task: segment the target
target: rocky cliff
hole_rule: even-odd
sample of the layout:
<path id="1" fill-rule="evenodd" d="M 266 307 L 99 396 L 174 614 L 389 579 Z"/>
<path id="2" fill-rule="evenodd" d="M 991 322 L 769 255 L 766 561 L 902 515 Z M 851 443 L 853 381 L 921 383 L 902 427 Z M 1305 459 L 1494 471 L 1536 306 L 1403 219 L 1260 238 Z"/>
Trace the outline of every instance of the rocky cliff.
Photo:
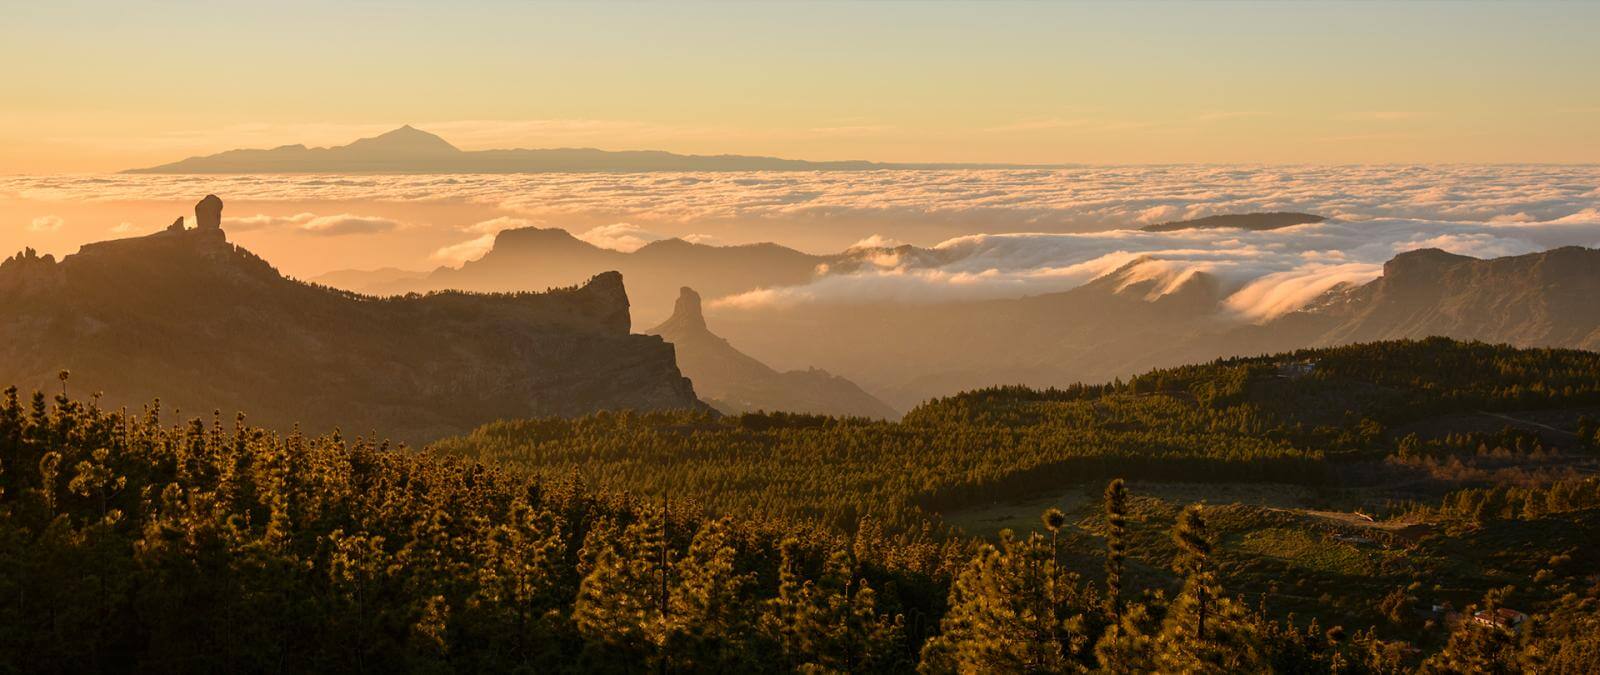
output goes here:
<path id="1" fill-rule="evenodd" d="M 1385 264 L 1382 277 L 1312 311 L 1336 322 L 1315 344 L 1326 345 L 1439 335 L 1466 340 L 1509 343 L 1520 346 L 1553 346 L 1600 350 L 1600 304 L 1594 301 L 1600 289 L 1600 250 L 1578 247 L 1564 247 L 1542 252 L 1484 260 L 1429 248 L 1400 254 Z"/>
<path id="2" fill-rule="evenodd" d="M 480 294 L 450 292 L 377 299 L 286 279 L 264 260 L 230 243 L 216 224 L 222 203 L 210 196 L 197 207 L 198 229 L 172 228 L 150 236 L 92 244 L 59 261 L 27 252 L 0 263 L 0 386 L 10 383 L 25 389 L 55 387 L 58 370 L 71 370 L 70 386 L 79 391 L 104 391 L 103 405 L 140 405 L 160 396 L 164 410 L 209 416 L 215 405 L 225 414 L 248 409 L 258 422 L 282 428 L 298 423 L 308 430 L 324 431 L 336 423 L 355 424 L 348 435 L 379 428 L 401 440 L 421 442 L 502 418 L 582 414 L 603 409 L 660 409 L 701 407 L 688 380 L 677 370 L 672 347 L 658 337 L 631 334 L 628 301 L 620 273 L 604 272 L 581 285 L 538 293 Z"/>
<path id="3" fill-rule="evenodd" d="M 700 296 L 692 288 L 681 289 L 674 313 L 667 321 L 647 332 L 662 337 L 674 345 L 679 365 L 705 399 L 720 410 L 729 413 L 763 410 L 878 418 L 898 418 L 898 413 L 848 380 L 817 369 L 780 372 L 741 352 L 709 330 L 702 313 Z"/>

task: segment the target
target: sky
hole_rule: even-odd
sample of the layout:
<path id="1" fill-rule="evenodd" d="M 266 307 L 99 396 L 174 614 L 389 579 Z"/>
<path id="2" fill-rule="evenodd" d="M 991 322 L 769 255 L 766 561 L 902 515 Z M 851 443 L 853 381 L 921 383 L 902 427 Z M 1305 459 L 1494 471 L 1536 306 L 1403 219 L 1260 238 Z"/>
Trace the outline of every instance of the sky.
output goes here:
<path id="1" fill-rule="evenodd" d="M 0 120 L 0 174 L 108 172 L 240 147 L 340 144 L 408 123 L 439 134 L 464 149 L 576 146 L 888 161 L 1127 164 L 1168 163 L 1600 163 L 1599 3 L 1221 3 L 868 3 L 182 2 L 98 2 L 0 3 Z"/>

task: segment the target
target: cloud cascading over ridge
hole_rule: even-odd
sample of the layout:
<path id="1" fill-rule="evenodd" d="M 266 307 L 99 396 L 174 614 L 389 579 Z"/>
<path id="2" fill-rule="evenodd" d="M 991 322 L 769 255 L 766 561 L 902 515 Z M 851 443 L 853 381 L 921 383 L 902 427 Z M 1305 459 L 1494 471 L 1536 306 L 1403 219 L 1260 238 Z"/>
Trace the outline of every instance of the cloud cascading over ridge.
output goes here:
<path id="1" fill-rule="evenodd" d="M 1223 305 L 1242 319 L 1260 322 L 1299 308 L 1338 285 L 1364 283 L 1380 276 L 1384 262 L 1405 251 L 1432 247 L 1480 258 L 1528 253 L 1565 245 L 1600 246 L 1600 220 L 1589 222 L 1462 223 L 1381 219 L 1355 222 L 1331 221 L 1268 231 L 1245 231 L 1236 229 L 1153 232 L 1118 230 L 1093 233 L 1027 233 L 967 236 L 948 240 L 928 249 L 857 249 L 852 254 L 865 263 L 846 273 L 830 273 L 807 285 L 756 291 L 713 301 L 712 307 L 735 310 L 787 304 L 834 302 L 933 302 L 1014 297 L 1068 290 L 1135 262 L 1129 273 L 1134 280 L 1159 279 L 1156 295 L 1174 289 L 1191 274 L 1204 273 L 1218 278 L 1227 297 Z"/>

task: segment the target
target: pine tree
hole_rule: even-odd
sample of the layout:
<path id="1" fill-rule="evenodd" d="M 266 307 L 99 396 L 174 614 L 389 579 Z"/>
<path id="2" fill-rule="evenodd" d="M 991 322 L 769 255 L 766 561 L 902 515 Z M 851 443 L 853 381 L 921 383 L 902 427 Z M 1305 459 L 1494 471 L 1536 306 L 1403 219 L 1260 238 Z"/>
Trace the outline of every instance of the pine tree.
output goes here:
<path id="1" fill-rule="evenodd" d="M 903 618 L 878 614 L 876 593 L 859 574 L 853 554 L 845 547 L 831 553 L 822 574 L 816 582 L 804 580 L 799 568 L 798 543 L 788 539 L 783 545 L 779 595 L 769 603 L 763 621 L 763 629 L 780 647 L 790 668 L 803 671 L 874 672 L 893 668 L 900 658 L 904 636 Z"/>
<path id="2" fill-rule="evenodd" d="M 1173 564 L 1173 570 L 1185 577 L 1184 586 L 1168 611 L 1155 644 L 1156 668 L 1165 672 L 1206 673 L 1227 673 L 1259 670 L 1262 666 L 1260 648 L 1247 614 L 1237 602 L 1225 597 L 1216 578 L 1215 564 L 1212 558 L 1213 546 L 1200 506 L 1189 506 L 1181 515 L 1172 537 L 1180 550 Z"/>
<path id="3" fill-rule="evenodd" d="M 949 599 L 950 608 L 941 622 L 941 633 L 924 644 L 919 671 L 934 673 L 957 672 L 1062 672 L 1082 667 L 1072 660 L 1086 640 L 1083 634 L 1082 599 L 1073 585 L 1063 583 L 1064 597 L 1052 599 L 1049 589 L 1059 572 L 1042 537 L 1036 534 L 1019 543 L 1008 529 L 1000 534 L 998 546 L 985 544 L 961 572 L 951 588 Z"/>
<path id="4" fill-rule="evenodd" d="M 1445 647 L 1422 664 L 1420 672 L 1425 674 L 1468 673 L 1491 675 L 1519 673 L 1524 672 L 1514 636 L 1507 630 L 1497 627 L 1481 625 L 1472 618 L 1478 608 L 1469 605 L 1463 613 L 1463 619 L 1451 632 Z"/>
<path id="5" fill-rule="evenodd" d="M 747 638 L 751 632 L 751 616 L 747 610 L 746 589 L 752 581 L 751 574 L 741 574 L 736 571 L 736 552 L 730 538 L 731 520 L 724 518 L 707 522 L 696 534 L 687 552 L 675 565 L 676 583 L 670 595 L 670 609 L 665 649 L 673 668 L 699 672 L 731 672 L 750 669 L 754 665 L 749 660 L 751 653 Z"/>
<path id="6" fill-rule="evenodd" d="M 586 641 L 584 668 L 611 671 L 656 661 L 664 632 L 663 615 L 659 594 L 660 566 L 665 543 L 661 537 L 660 512 L 645 507 L 643 515 L 618 533 L 616 524 L 604 521 L 586 536 L 581 556 L 585 575 L 580 583 L 572 614 L 574 624 Z"/>
<path id="7" fill-rule="evenodd" d="M 1111 481 L 1107 486 L 1104 496 L 1104 506 L 1107 523 L 1106 579 L 1107 609 L 1111 625 L 1115 626 L 1120 624 L 1122 582 L 1126 553 L 1126 507 L 1127 493 L 1124 481 L 1119 478 Z"/>
<path id="8" fill-rule="evenodd" d="M 1151 629 L 1153 625 L 1148 608 L 1144 603 L 1130 603 L 1121 609 L 1118 622 L 1107 627 L 1096 644 L 1094 652 L 1101 669 L 1106 672 L 1118 674 L 1148 672 L 1153 670 Z"/>

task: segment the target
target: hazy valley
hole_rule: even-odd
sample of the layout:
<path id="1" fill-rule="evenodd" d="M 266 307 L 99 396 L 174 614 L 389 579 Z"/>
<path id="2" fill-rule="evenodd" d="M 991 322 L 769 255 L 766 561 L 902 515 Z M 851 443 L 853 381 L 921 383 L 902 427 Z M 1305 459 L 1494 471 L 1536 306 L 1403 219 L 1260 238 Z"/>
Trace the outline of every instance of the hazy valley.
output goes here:
<path id="1" fill-rule="evenodd" d="M 720 246 L 666 239 L 627 252 L 600 248 L 553 227 L 503 230 L 480 260 L 396 280 L 390 272 L 342 272 L 315 279 L 364 293 L 383 294 L 438 290 L 521 291 L 571 284 L 602 268 L 622 270 L 635 303 L 635 317 L 662 317 L 672 295 L 666 289 L 687 286 L 708 294 L 713 331 L 764 363 L 791 369 L 821 368 L 856 382 L 895 408 L 908 409 L 925 400 L 973 388 L 1007 384 L 1044 386 L 1125 378 L 1149 369 L 1227 357 L 1378 340 L 1442 336 L 1518 345 L 1594 349 L 1600 336 L 1600 314 L 1583 299 L 1600 288 L 1600 250 L 1577 247 L 1485 260 L 1427 249 L 1404 252 L 1383 263 L 1371 281 L 1334 281 L 1278 314 L 1250 315 L 1235 304 L 1249 285 L 1183 262 L 1149 255 L 1124 257 L 1125 262 L 1066 291 L 987 300 L 807 296 L 808 289 L 881 278 L 888 259 L 890 270 L 936 269 L 962 259 L 962 251 L 944 247 L 859 247 L 831 255 L 807 254 L 775 244 Z M 761 302 L 792 291 L 793 301 Z M 1295 223 L 1316 222 L 1303 214 L 1289 214 Z M 1181 223 L 1156 232 L 1189 229 Z"/>

